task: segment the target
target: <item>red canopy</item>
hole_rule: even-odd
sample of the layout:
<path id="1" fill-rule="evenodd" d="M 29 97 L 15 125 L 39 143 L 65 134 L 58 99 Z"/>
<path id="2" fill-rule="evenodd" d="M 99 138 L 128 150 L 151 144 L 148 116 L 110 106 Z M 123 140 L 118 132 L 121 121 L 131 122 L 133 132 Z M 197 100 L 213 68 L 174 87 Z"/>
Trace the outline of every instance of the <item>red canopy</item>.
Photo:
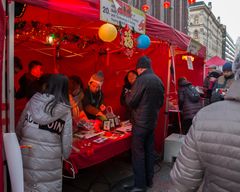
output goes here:
<path id="1" fill-rule="evenodd" d="M 67 0 L 69 1 L 61 0 L 34 0 L 36 1 L 28 0 L 15 0 L 19 2 L 27 3 L 31 5 L 36 5 L 36 6 L 58 11 L 78 16 L 82 18 L 91 19 L 97 21 L 99 20 L 100 11 L 99 13 L 100 1 L 98 0 Z M 183 33 L 178 31 L 170 26 L 159 20 L 147 14 L 146 25 L 146 34 L 152 37 L 158 38 L 168 42 L 172 45 L 176 46 L 182 50 L 187 50 L 190 42 L 192 38 Z M 202 44 L 197 56 L 205 58 L 206 49 Z"/>
<path id="2" fill-rule="evenodd" d="M 215 56 L 206 61 L 206 66 L 212 66 L 210 65 L 220 66 L 224 65 L 224 64 L 226 61 L 217 56 Z"/>

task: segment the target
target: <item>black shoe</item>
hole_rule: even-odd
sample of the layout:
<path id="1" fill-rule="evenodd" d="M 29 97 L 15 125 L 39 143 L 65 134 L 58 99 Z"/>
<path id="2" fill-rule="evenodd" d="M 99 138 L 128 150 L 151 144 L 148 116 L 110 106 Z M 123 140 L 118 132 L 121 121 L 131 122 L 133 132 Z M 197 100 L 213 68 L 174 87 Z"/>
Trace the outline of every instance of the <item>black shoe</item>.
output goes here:
<path id="1" fill-rule="evenodd" d="M 132 189 L 136 186 L 132 185 L 127 184 L 123 185 L 123 189 L 127 191 L 133 190 Z"/>
<path id="2" fill-rule="evenodd" d="M 152 188 L 153 186 L 153 182 L 148 182 L 147 185 L 148 188 Z"/>
<path id="3" fill-rule="evenodd" d="M 135 187 L 130 190 L 128 191 L 131 192 L 146 192 L 146 189 L 142 188 L 139 188 Z"/>

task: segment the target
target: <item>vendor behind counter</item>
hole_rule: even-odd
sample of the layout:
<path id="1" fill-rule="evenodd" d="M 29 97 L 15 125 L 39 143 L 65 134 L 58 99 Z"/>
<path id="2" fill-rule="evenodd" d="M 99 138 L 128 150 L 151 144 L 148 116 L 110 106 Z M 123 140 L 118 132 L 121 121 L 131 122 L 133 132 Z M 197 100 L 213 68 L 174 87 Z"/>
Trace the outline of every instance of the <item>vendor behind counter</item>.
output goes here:
<path id="1" fill-rule="evenodd" d="M 103 105 L 104 98 L 103 93 L 101 88 L 104 81 L 104 75 L 102 71 L 98 71 L 98 72 L 92 75 L 88 83 L 88 86 L 85 92 L 83 100 L 83 106 L 86 114 L 89 119 L 93 119 L 100 118 L 101 120 L 105 120 L 106 118 L 106 117 L 103 112 L 104 112 L 106 108 L 104 104 Z"/>

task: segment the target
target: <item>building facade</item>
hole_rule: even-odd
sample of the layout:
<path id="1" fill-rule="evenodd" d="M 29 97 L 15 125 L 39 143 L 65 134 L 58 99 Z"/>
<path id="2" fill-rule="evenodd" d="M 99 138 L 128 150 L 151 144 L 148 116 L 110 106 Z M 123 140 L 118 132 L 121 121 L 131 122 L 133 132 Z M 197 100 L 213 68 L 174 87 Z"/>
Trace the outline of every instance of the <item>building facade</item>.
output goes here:
<path id="1" fill-rule="evenodd" d="M 139 9 L 141 9 L 142 5 L 147 4 L 151 8 L 146 12 L 149 14 L 162 21 L 163 21 L 174 28 L 186 34 L 187 34 L 188 30 L 188 1 L 186 0 L 168 0 L 169 3 L 170 1 L 170 7 L 166 9 L 165 7 L 164 9 L 164 2 L 167 0 L 122 0 L 125 2 Z"/>
<path id="2" fill-rule="evenodd" d="M 240 51 L 240 38 L 239 36 L 236 42 L 236 53 L 237 55 Z"/>
<path id="3" fill-rule="evenodd" d="M 225 60 L 233 62 L 234 60 L 236 48 L 236 45 L 235 45 L 233 40 L 227 32 L 225 40 L 226 41 L 225 44 L 227 46 L 223 47 L 224 51 L 224 55 L 223 59 L 225 59 Z"/>
<path id="4" fill-rule="evenodd" d="M 223 58 L 223 38 L 225 34 L 226 28 L 225 26 L 220 23 L 220 18 L 216 18 L 213 14 L 211 10 L 211 3 L 208 4 L 208 6 L 202 1 L 198 2 L 197 2 L 189 7 L 189 23 L 188 27 L 189 31 L 189 35 L 194 39 L 204 45 L 207 49 L 207 54 L 206 59 L 208 59 L 214 56 L 218 56 L 222 58 Z"/>

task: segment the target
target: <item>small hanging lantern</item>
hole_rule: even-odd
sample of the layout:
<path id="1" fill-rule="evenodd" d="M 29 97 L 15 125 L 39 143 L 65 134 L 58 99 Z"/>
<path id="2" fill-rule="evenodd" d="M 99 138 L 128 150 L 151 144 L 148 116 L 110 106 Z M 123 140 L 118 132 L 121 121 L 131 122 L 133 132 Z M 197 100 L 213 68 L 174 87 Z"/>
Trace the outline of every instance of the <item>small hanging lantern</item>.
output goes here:
<path id="1" fill-rule="evenodd" d="M 147 4 L 143 4 L 145 5 L 142 5 L 142 11 L 144 11 L 146 13 L 150 8 L 151 7 Z"/>
<path id="2" fill-rule="evenodd" d="M 195 3 L 197 1 L 195 0 L 188 0 L 188 4 L 190 5 Z"/>
<path id="3" fill-rule="evenodd" d="M 170 8 L 171 4 L 169 1 L 165 1 L 163 5 L 165 9 L 166 9 Z"/>

